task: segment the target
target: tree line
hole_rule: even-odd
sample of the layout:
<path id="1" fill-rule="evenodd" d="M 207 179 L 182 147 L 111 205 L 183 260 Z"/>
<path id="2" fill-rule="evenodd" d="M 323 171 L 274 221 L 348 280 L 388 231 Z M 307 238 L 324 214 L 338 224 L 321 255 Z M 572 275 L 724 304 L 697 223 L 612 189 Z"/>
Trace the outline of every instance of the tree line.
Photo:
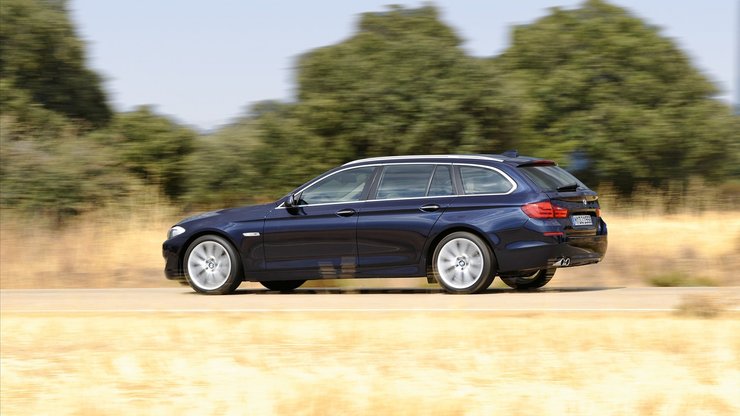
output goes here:
<path id="1" fill-rule="evenodd" d="M 172 201 L 193 208 L 271 200 L 326 169 L 356 158 L 386 155 L 442 153 L 498 153 L 508 149 L 557 161 L 593 187 L 608 184 L 627 196 L 639 185 L 687 184 L 694 177 L 715 183 L 740 181 L 740 118 L 716 97 L 718 88 L 696 69 L 685 53 L 655 28 L 625 10 L 601 0 L 588 0 L 576 9 L 552 9 L 545 18 L 513 28 L 510 46 L 500 55 L 488 58 L 472 57 L 462 47 L 463 40 L 441 20 L 436 7 L 407 8 L 392 6 L 383 12 L 363 13 L 352 36 L 337 44 L 309 51 L 296 60 L 297 97 L 290 102 L 266 101 L 253 105 L 242 117 L 212 133 L 203 135 L 144 106 L 130 112 L 116 113 L 109 107 L 99 76 L 85 65 L 84 44 L 76 33 L 63 0 L 4 0 L 0 5 L 0 204 L 4 208 L 48 211 L 59 215 L 76 214 L 153 188 Z"/>

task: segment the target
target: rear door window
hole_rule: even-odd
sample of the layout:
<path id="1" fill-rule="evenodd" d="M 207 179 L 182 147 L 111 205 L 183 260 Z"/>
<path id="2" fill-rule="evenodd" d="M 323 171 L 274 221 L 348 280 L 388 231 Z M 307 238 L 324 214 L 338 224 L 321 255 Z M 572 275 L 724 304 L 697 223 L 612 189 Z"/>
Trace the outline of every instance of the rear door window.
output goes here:
<path id="1" fill-rule="evenodd" d="M 408 198 L 425 197 L 434 169 L 434 165 L 415 164 L 413 165 L 391 165 L 385 167 L 378 189 L 376 199 L 391 199 Z"/>
<path id="2" fill-rule="evenodd" d="M 472 166 L 460 166 L 459 168 L 465 195 L 484 194 L 491 194 L 506 193 L 512 190 L 514 186 L 511 181 L 498 171 L 482 167 Z"/>

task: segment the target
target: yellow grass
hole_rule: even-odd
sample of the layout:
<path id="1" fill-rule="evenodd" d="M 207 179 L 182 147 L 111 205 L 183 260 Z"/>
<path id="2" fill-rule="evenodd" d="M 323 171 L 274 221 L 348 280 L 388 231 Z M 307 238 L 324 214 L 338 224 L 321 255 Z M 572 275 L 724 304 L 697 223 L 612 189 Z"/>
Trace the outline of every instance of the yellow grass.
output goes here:
<path id="1" fill-rule="evenodd" d="M 15 220 L 4 213 L 0 227 L 0 288 L 113 287 L 145 287 L 174 285 L 164 279 L 162 271 L 164 263 L 161 254 L 161 244 L 169 227 L 182 216 L 165 207 L 155 205 L 154 208 L 137 207 L 131 211 L 105 212 L 84 216 L 61 228 L 25 220 Z M 740 215 L 736 212 L 707 212 L 697 215 L 683 214 L 675 215 L 619 214 L 606 211 L 604 215 L 609 227 L 609 247 L 606 260 L 600 265 L 563 269 L 556 276 L 553 285 L 646 285 L 651 278 L 672 275 L 696 280 L 699 284 L 740 285 Z M 377 280 L 360 284 L 393 285 L 389 280 Z"/>
<path id="2" fill-rule="evenodd" d="M 4 217 L 0 227 L 0 288 L 148 287 L 167 286 L 163 273 L 164 263 L 160 244 L 165 240 L 167 231 L 181 216 L 164 206 L 157 206 L 153 208 L 142 208 L 132 211 L 99 212 L 78 218 L 61 227 L 46 223 L 39 223 L 27 218 L 17 219 Z"/>
<path id="3" fill-rule="evenodd" d="M 0 414 L 5 415 L 274 415 L 395 415 L 740 415 L 740 320 L 732 314 L 712 320 L 664 315 L 512 315 L 469 313 L 368 313 L 156 314 L 76 314 L 60 315 L 4 313 L 0 322 Z"/>
<path id="4" fill-rule="evenodd" d="M 701 283 L 707 282 L 722 286 L 740 286 L 740 241 L 740 212 L 705 212 L 700 214 L 648 215 L 643 214 L 633 215 L 605 214 L 609 232 L 609 245 L 606 258 L 602 263 L 594 266 L 572 268 L 559 271 L 556 279 L 586 282 L 592 281 L 599 284 L 644 285 L 649 279 L 665 275 L 676 274 Z"/>

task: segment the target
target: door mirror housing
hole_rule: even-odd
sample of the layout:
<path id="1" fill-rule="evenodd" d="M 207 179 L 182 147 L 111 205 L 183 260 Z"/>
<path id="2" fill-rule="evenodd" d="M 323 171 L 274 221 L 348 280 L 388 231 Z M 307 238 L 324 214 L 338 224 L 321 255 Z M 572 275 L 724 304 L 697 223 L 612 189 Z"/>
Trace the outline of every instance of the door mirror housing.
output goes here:
<path id="1" fill-rule="evenodd" d="M 285 203 L 285 207 L 288 208 L 293 208 L 299 205 L 300 197 L 299 195 L 294 194 L 290 194 L 286 200 Z"/>

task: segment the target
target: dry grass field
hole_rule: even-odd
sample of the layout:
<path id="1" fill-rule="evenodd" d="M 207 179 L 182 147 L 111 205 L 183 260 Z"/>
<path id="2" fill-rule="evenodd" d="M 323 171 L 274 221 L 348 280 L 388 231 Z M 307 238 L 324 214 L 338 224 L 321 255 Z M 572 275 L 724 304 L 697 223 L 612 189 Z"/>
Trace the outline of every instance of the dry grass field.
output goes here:
<path id="1" fill-rule="evenodd" d="M 164 279 L 162 269 L 161 244 L 168 229 L 181 215 L 164 206 L 154 204 L 154 208 L 133 207 L 129 210 L 105 211 L 81 217 L 60 228 L 44 222 L 39 223 L 28 219 L 17 220 L 4 213 L 0 228 L 0 288 L 152 287 L 173 285 Z M 608 211 L 604 213 L 610 232 L 608 253 L 604 263 L 592 266 L 560 270 L 552 284 L 567 286 L 602 285 L 704 285 L 737 286 L 740 282 L 740 216 L 734 211 L 668 215 L 652 214 L 648 211 L 624 211 L 619 215 Z M 363 285 L 394 285 L 386 280 L 360 282 Z M 415 283 L 424 284 L 424 278 Z M 409 285 L 405 280 L 398 284 Z M 346 281 L 342 285 L 353 284 Z"/>
<path id="2" fill-rule="evenodd" d="M 260 313 L 247 316 L 227 313 L 153 315 L 140 313 L 58 315 L 3 313 L 0 349 L 0 414 L 5 415 L 322 415 L 327 414 L 352 415 L 738 415 L 740 409 L 740 318 L 730 313 L 711 320 L 672 315 L 595 314 L 517 315 L 482 313 L 357 313 Z"/>
<path id="3" fill-rule="evenodd" d="M 740 276 L 737 272 L 740 268 L 740 213 L 735 211 L 710 213 L 659 215 L 645 212 L 605 215 L 609 231 L 609 245 L 605 260 L 598 265 L 560 270 L 553 283 L 558 284 L 564 281 L 582 286 L 592 280 L 595 284 L 689 286 L 740 286 Z"/>

